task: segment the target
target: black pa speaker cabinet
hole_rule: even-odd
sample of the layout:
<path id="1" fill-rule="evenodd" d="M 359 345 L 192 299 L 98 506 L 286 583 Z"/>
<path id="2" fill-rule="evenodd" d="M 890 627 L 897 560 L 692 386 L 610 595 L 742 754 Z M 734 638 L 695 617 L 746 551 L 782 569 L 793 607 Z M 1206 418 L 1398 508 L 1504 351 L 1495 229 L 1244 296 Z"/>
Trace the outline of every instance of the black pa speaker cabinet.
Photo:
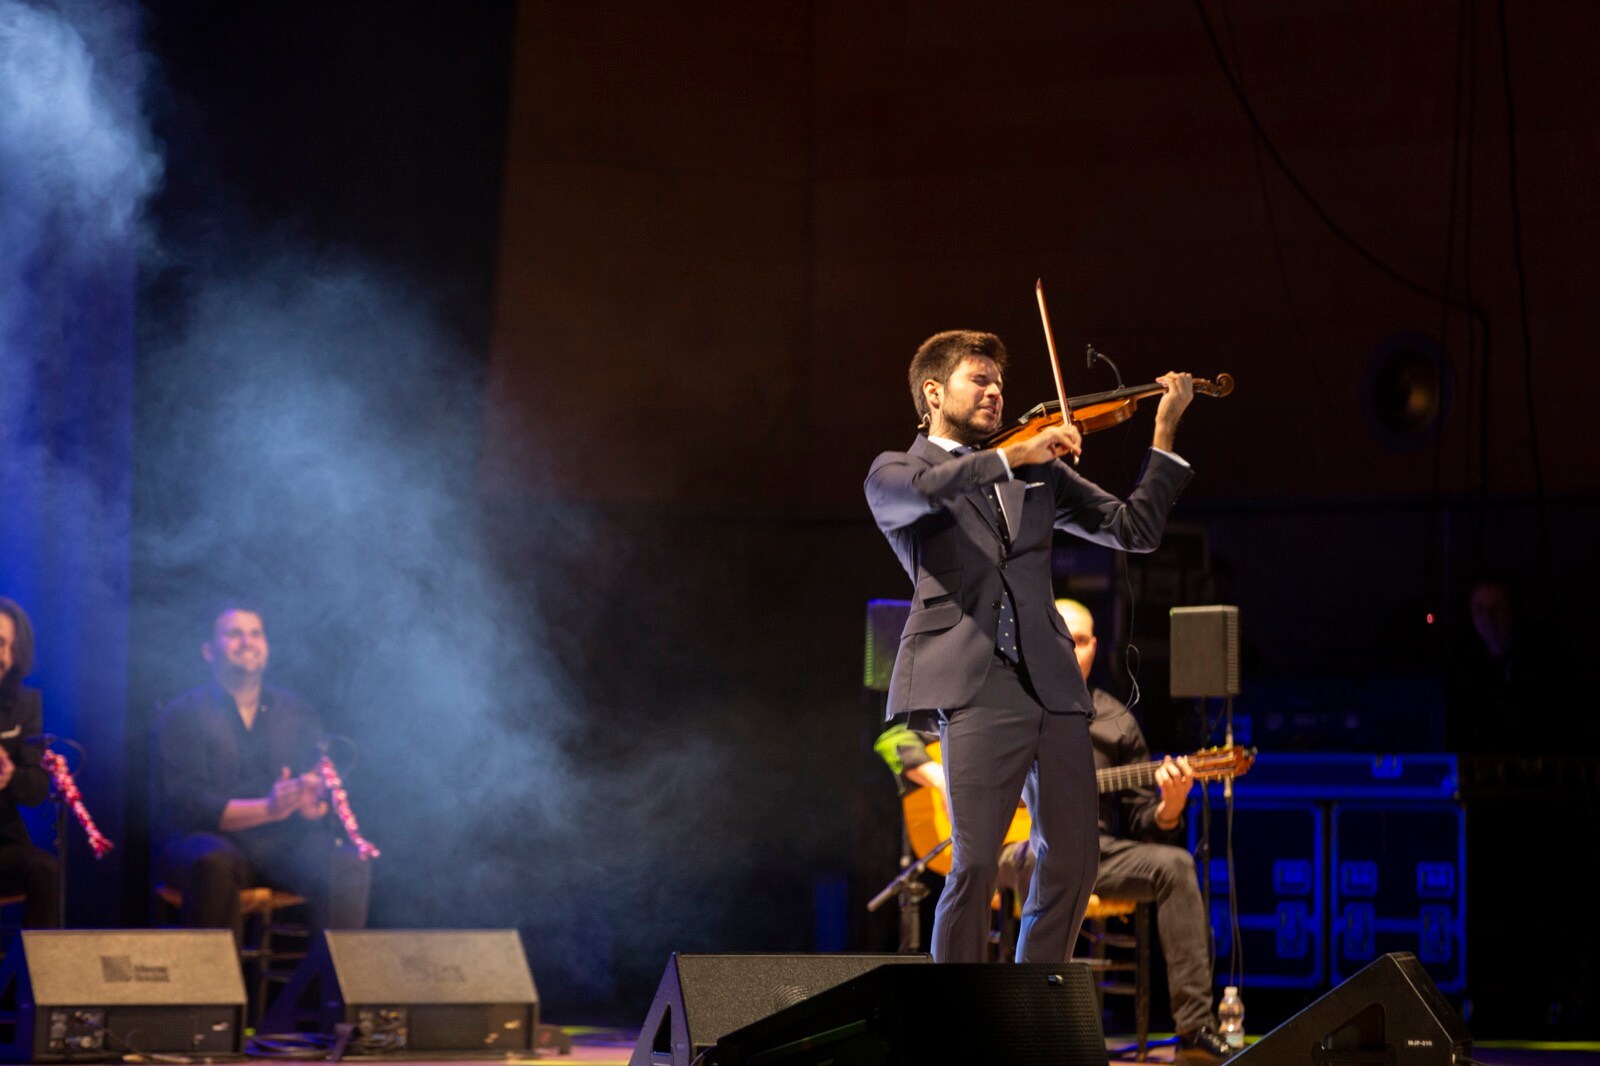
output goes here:
<path id="1" fill-rule="evenodd" d="M 911 604 L 909 600 L 874 599 L 868 602 L 866 624 L 863 685 L 869 691 L 888 692 L 902 632 L 909 614 Z"/>
<path id="2" fill-rule="evenodd" d="M 246 996 L 234 939 L 228 930 L 167 930 L 89 931 L 25 930 L 19 934 L 0 966 L 0 1062 L 53 1062 L 119 1059 L 130 1053 L 235 1054 L 240 1053 Z"/>
<path id="3" fill-rule="evenodd" d="M 955 1062 L 1004 1063 L 1008 1066 L 1105 1066 L 1109 1061 L 1091 974 L 1085 964 L 948 964 L 924 967 L 881 967 L 723 1037 L 706 1058 L 716 1066 L 813 1066 L 830 1063 L 858 1066 L 903 1066 Z"/>
<path id="4" fill-rule="evenodd" d="M 1303 1063 L 1310 1066 L 1451 1066 L 1471 1060 L 1471 1036 L 1416 957 L 1409 953 L 1393 953 L 1380 957 L 1228 1061 L 1243 1066 L 1275 1066 L 1280 1063 Z"/>
<path id="5" fill-rule="evenodd" d="M 1234 606 L 1204 606 L 1200 607 L 1174 607 L 1170 611 L 1170 696 L 1175 697 L 1219 697 L 1236 696 L 1240 693 L 1238 608 Z"/>
<path id="6" fill-rule="evenodd" d="M 507 1052 L 530 1052 L 536 1044 L 538 1023 L 537 993 L 517 931 L 509 930 L 428 930 L 423 931 L 325 930 L 260 1021 L 261 1033 L 332 1033 L 339 1024 L 352 1024 L 355 1047 L 373 1053 L 481 1052 L 499 1057 Z"/>
<path id="7" fill-rule="evenodd" d="M 630 1066 L 688 1066 L 726 1034 L 847 981 L 877 967 L 932 963 L 928 954 L 673 954 L 668 962 L 630 1061 Z"/>

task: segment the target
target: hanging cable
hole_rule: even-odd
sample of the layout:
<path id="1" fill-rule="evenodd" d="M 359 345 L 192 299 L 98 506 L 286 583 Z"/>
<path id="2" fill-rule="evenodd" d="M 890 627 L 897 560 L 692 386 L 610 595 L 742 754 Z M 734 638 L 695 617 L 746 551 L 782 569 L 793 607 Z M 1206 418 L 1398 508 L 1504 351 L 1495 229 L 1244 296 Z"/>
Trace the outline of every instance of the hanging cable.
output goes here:
<path id="1" fill-rule="evenodd" d="M 1313 382 L 1326 380 L 1313 345 L 1296 307 L 1281 235 L 1262 157 L 1261 139 L 1253 134 L 1250 141 L 1266 222 L 1271 239 L 1275 262 L 1291 325 L 1300 343 L 1301 350 L 1309 365 Z M 1232 54 L 1232 72 L 1243 91 L 1243 74 L 1237 39 L 1228 4 L 1222 4 L 1222 15 Z M 1343 420 L 1328 389 L 1317 388 L 1312 390 L 1319 398 L 1333 425 L 1337 426 Z M 1376 467 L 1366 455 L 1362 454 L 1371 472 L 1376 472 Z"/>
<path id="2" fill-rule="evenodd" d="M 1447 294 L 1439 292 L 1407 276 L 1365 246 L 1333 219 L 1289 166 L 1269 136 L 1230 68 L 1202 0 L 1194 0 L 1196 10 L 1214 54 L 1231 90 L 1265 151 L 1286 179 L 1316 216 L 1335 237 L 1376 269 L 1406 289 L 1432 300 L 1448 301 L 1476 315 L 1483 316 L 1482 309 L 1455 301 Z"/>
<path id="3" fill-rule="evenodd" d="M 1518 290 L 1519 318 L 1523 347 L 1523 377 L 1525 412 L 1535 490 L 1545 588 L 1556 590 L 1546 508 L 1546 495 L 1539 444 L 1534 397 L 1533 358 L 1518 180 L 1518 153 L 1516 131 L 1516 110 L 1513 95 L 1505 1 L 1501 0 L 1496 6 L 1501 50 L 1501 75 L 1506 108 L 1507 157 L 1514 265 Z"/>

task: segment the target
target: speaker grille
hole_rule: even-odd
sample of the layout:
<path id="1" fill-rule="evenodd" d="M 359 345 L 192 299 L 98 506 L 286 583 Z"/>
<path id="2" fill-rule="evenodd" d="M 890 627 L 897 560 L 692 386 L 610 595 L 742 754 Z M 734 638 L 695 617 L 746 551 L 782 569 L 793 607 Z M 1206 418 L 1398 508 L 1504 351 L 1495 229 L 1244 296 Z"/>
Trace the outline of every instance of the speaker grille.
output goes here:
<path id="1" fill-rule="evenodd" d="M 728 1032 L 779 1012 L 876 967 L 906 968 L 905 964 L 929 964 L 932 958 L 924 954 L 789 954 L 674 954 L 669 960 L 630 1061 L 630 1066 L 687 1066 Z"/>
<path id="2" fill-rule="evenodd" d="M 937 1062 L 967 1061 L 1029 1066 L 1104 1066 L 1107 1056 L 1091 977 L 1084 965 L 948 965 L 911 967 L 884 966 L 729 1034 L 719 1041 L 711 1058 L 718 1066 L 820 1066 L 824 1063 L 878 1063 L 899 1066 Z"/>
<path id="3" fill-rule="evenodd" d="M 172 1007 L 117 1007 L 106 1012 L 107 1050 L 134 1052 L 195 1052 L 228 1053 L 236 1051 L 239 1039 L 237 1010 L 225 1007 L 176 1008 Z"/>
<path id="4" fill-rule="evenodd" d="M 926 956 L 836 955 L 683 955 L 677 957 L 679 978 L 683 988 L 683 1009 L 692 1043 L 697 1047 L 713 1044 L 722 1034 L 795 1004 L 887 962 L 922 961 Z"/>
<path id="5" fill-rule="evenodd" d="M 1233 606 L 1175 607 L 1170 612 L 1170 630 L 1171 668 L 1170 695 L 1174 697 L 1222 697 L 1238 695 L 1240 690 L 1238 608 Z"/>
<path id="6" fill-rule="evenodd" d="M 410 1031 L 410 1047 L 416 1051 L 482 1049 L 489 1050 L 526 1050 L 532 1047 L 532 1022 L 529 1008 L 506 1004 L 502 1005 L 424 1005 L 411 1008 Z"/>

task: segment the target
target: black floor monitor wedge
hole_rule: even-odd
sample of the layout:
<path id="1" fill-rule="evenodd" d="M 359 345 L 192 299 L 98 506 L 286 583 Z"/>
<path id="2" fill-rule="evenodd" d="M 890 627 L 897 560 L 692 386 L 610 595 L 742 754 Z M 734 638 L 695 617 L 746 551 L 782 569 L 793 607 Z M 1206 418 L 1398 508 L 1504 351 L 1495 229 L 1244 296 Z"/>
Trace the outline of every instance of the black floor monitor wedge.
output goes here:
<path id="1" fill-rule="evenodd" d="M 920 1066 L 943 1063 L 1002 1063 L 1008 1066 L 1106 1066 L 1108 1059 L 1091 974 L 1082 964 L 945 964 L 925 967 L 881 967 L 723 1037 L 706 1055 L 706 1066 Z"/>
<path id="2" fill-rule="evenodd" d="M 228 930 L 24 930 L 16 937 L 0 966 L 0 1063 L 122 1060 L 124 1055 L 236 1055 L 241 1048 L 246 998 L 236 946 Z"/>
<path id="3" fill-rule="evenodd" d="M 532 1051 L 539 1032 L 538 997 L 519 936 L 515 929 L 493 930 L 327 930 L 318 937 L 311 950 L 264 1015 L 259 1028 L 263 1034 L 333 1033 L 340 1024 L 351 1024 L 362 1052 L 406 1055 L 442 1051 L 501 1056 Z"/>
<path id="4" fill-rule="evenodd" d="M 1237 1066 L 1275 1066 L 1293 1063 L 1308 1066 L 1453 1066 L 1471 1061 L 1471 1040 L 1466 1028 L 1415 956 L 1409 953 L 1390 953 L 1377 959 L 1228 1061 Z"/>
<path id="5" fill-rule="evenodd" d="M 631 1059 L 630 1066 L 705 1066 L 700 1056 L 726 1033 L 750 1024 L 880 966 L 932 963 L 927 954 L 704 954 L 674 953 L 669 958 Z"/>

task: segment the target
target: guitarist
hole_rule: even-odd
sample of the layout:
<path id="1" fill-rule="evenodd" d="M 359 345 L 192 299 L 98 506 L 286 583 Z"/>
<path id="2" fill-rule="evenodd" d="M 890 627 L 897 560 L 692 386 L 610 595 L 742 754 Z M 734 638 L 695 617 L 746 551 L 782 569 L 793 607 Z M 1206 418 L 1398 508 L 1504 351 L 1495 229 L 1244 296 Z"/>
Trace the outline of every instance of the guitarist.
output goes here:
<path id="1" fill-rule="evenodd" d="M 1183 826 L 1183 815 L 1193 782 L 1187 758 L 1167 756 L 1155 773 L 1155 784 L 1100 795 L 1099 830 L 1100 859 L 1094 891 L 1100 895 L 1155 903 L 1160 944 L 1166 965 L 1173 1020 L 1179 1041 L 1175 1061 L 1196 1064 L 1218 1063 L 1231 1053 L 1217 1032 L 1212 1006 L 1212 982 L 1205 914 L 1193 858 L 1178 842 Z M 1096 769 L 1150 762 L 1148 746 L 1134 715 L 1110 693 L 1096 687 L 1091 693 L 1096 714 L 1090 726 Z M 914 732 L 901 725 L 882 733 L 875 747 L 900 778 L 903 791 L 919 786 L 943 788 L 943 766 L 931 759 L 924 744 L 937 737 Z M 1076 600 L 1058 599 L 1055 604 L 1073 638 L 1078 663 L 1087 681 L 1098 648 L 1090 612 Z M 1006 846 L 1000 857 L 1001 885 L 1022 889 L 1033 875 L 1033 857 L 1026 841 Z"/>

